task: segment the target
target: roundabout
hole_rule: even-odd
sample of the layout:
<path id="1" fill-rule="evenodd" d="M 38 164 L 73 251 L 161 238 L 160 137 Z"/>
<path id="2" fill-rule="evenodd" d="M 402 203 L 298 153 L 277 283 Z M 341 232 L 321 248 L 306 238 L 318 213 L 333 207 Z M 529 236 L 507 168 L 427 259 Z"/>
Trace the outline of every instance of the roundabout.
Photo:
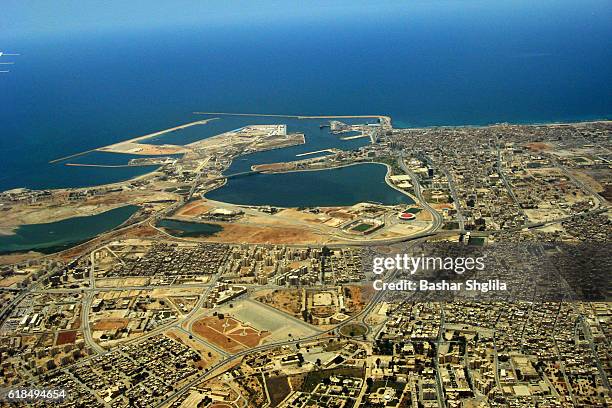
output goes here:
<path id="1" fill-rule="evenodd" d="M 339 333 L 346 337 L 360 337 L 368 333 L 369 329 L 366 325 L 359 323 L 349 323 L 344 325 L 339 329 Z"/>

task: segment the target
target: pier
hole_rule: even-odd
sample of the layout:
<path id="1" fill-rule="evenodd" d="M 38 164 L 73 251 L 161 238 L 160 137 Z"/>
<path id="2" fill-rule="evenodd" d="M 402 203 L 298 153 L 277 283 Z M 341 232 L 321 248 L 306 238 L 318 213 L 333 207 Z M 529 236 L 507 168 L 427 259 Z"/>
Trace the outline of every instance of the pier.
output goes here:
<path id="1" fill-rule="evenodd" d="M 155 163 L 151 164 L 130 164 L 112 165 L 96 164 L 74 163 L 66 163 L 65 166 L 84 167 L 109 168 L 116 168 L 139 167 L 153 166 L 160 165 Z"/>
<path id="2" fill-rule="evenodd" d="M 332 148 L 328 149 L 325 149 L 314 151 L 297 154 L 296 153 L 296 157 L 300 157 L 318 154 L 321 153 L 327 153 L 334 154 L 339 152 L 340 150 Z"/>
<path id="3" fill-rule="evenodd" d="M 343 137 L 339 139 L 345 141 L 362 138 L 365 138 L 372 137 L 368 134 L 362 133 L 358 135 Z"/>
<path id="4" fill-rule="evenodd" d="M 209 122 L 219 118 L 210 118 L 212 119 L 207 119 L 188 123 L 163 130 L 141 136 L 120 142 L 105 146 L 92 149 L 58 158 L 48 162 L 52 164 L 63 161 L 97 151 L 103 151 L 129 143 L 135 143 L 154 137 L 162 135 L 168 133 L 180 130 L 193 126 L 198 125 L 205 124 Z"/>
<path id="5" fill-rule="evenodd" d="M 220 112 L 201 112 L 197 111 L 192 114 L 201 115 L 245 116 L 260 117 L 274 117 L 285 118 L 308 119 L 331 119 L 338 118 L 342 119 L 361 118 L 376 118 L 380 120 L 383 127 L 391 127 L 391 117 L 386 115 L 310 115 L 297 115 L 275 114 L 240 113 Z"/>
<path id="6" fill-rule="evenodd" d="M 235 173 L 233 173 L 225 175 L 221 175 L 211 180 L 215 181 L 217 180 L 235 178 L 239 177 L 243 177 L 257 174 L 261 173 L 261 171 L 255 170 L 252 170 L 248 171 L 241 172 Z"/>

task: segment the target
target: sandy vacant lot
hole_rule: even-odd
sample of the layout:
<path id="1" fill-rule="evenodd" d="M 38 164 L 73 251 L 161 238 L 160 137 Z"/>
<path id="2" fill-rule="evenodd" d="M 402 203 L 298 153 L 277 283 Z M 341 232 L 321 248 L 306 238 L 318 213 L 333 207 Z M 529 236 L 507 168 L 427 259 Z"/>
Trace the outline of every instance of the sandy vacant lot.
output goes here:
<path id="1" fill-rule="evenodd" d="M 74 344 L 77 336 L 77 331 L 63 331 L 65 332 L 60 332 L 57 337 L 56 345 L 73 344 Z"/>
<path id="2" fill-rule="evenodd" d="M 210 210 L 211 206 L 206 204 L 206 201 L 202 200 L 197 200 L 199 201 L 194 201 L 187 204 L 182 207 L 177 211 L 176 216 L 181 217 L 196 217 Z"/>
<path id="3" fill-rule="evenodd" d="M 141 155 L 153 155 L 176 154 L 184 153 L 189 150 L 181 146 L 173 145 L 156 145 L 127 142 L 123 142 L 111 146 L 98 149 L 100 151 Z"/>
<path id="4" fill-rule="evenodd" d="M 129 320 L 127 319 L 103 319 L 96 321 L 93 325 L 93 330 L 99 330 L 104 331 L 109 330 L 122 329 L 128 326 Z"/>
<path id="5" fill-rule="evenodd" d="M 228 316 L 224 316 L 222 320 L 217 316 L 208 316 L 200 319 L 193 323 L 192 328 L 195 333 L 205 339 L 229 352 L 234 352 L 257 346 L 263 338 L 270 334 L 269 332 L 257 330 L 249 325 L 244 324 L 240 321 Z"/>
<path id="6" fill-rule="evenodd" d="M 243 243 L 256 243 L 295 244 L 321 244 L 329 242 L 329 238 L 302 228 L 283 227 L 256 226 L 240 224 L 223 224 L 223 231 L 207 238 L 207 241 L 220 242 Z"/>
<path id="7" fill-rule="evenodd" d="M 233 303 L 233 307 L 231 309 L 228 304 L 222 305 L 219 311 L 223 313 L 229 313 L 236 318 L 248 324 L 271 333 L 270 337 L 265 337 L 264 342 L 272 341 L 285 340 L 290 337 L 295 338 L 303 337 L 309 335 L 314 334 L 316 329 L 307 323 L 293 317 L 286 313 L 263 304 L 254 300 L 241 300 Z"/>

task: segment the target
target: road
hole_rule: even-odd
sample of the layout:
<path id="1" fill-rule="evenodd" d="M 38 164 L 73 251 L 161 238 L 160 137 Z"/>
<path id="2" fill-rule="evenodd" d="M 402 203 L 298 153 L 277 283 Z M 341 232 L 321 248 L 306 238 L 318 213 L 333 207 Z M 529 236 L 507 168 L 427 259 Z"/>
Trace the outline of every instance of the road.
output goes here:
<path id="1" fill-rule="evenodd" d="M 172 400 L 187 392 L 190 388 L 200 383 L 217 370 L 234 361 L 250 354 L 266 351 L 277 347 L 293 345 L 303 342 L 312 340 L 332 334 L 337 335 L 339 329 L 345 325 L 357 321 L 363 322 L 365 318 L 380 302 L 388 292 L 378 290 L 369 303 L 358 313 L 352 316 L 330 329 L 321 331 L 312 335 L 289 340 L 266 344 L 259 346 L 230 355 L 223 360 L 208 368 L 206 373 L 194 379 L 175 390 L 175 393 L 170 395 L 164 400 L 155 405 L 155 407 L 162 407 Z M 392 281 L 399 270 L 393 270 L 385 277 L 387 281 Z M 418 244 L 418 242 L 413 242 L 406 250 Z"/>
<path id="2" fill-rule="evenodd" d="M 98 354 L 104 353 L 106 350 L 99 345 L 93 338 L 89 319 L 91 304 L 93 300 L 94 292 L 89 292 L 84 294 L 81 313 L 81 328 L 83 332 L 85 343 L 91 348 Z"/>
<path id="3" fill-rule="evenodd" d="M 564 166 L 552 155 L 548 155 L 548 156 L 556 167 L 557 167 L 575 184 L 585 192 L 589 195 L 593 196 L 597 200 L 595 208 L 607 206 L 607 201 L 589 186 L 578 179 Z"/>
<path id="4" fill-rule="evenodd" d="M 436 370 L 436 376 L 437 398 L 439 407 L 446 408 L 446 399 L 444 393 L 445 387 L 444 389 L 443 381 L 440 374 L 439 358 L 439 354 L 440 346 L 444 340 L 445 322 L 444 303 L 440 301 L 439 305 L 440 309 L 440 322 L 438 336 L 436 340 L 436 348 L 435 352 L 434 363 Z"/>
<path id="5" fill-rule="evenodd" d="M 204 374 L 183 385 L 156 406 L 161 406 L 186 392 L 193 386 L 203 381 L 217 370 L 238 359 L 253 353 L 261 352 L 285 345 L 294 345 L 301 342 L 317 339 L 329 335 L 337 335 L 340 328 L 352 322 L 360 322 L 365 324 L 365 319 L 384 298 L 385 292 L 379 290 L 361 312 L 328 330 L 320 330 L 310 336 L 261 345 L 232 355 L 194 336 L 197 341 L 215 350 L 224 358 L 213 366 Z M 89 288 L 59 289 L 42 289 L 38 283 L 30 285 L 20 292 L 18 296 L 3 309 L 0 315 L 2 319 L 12 307 L 18 304 L 30 293 L 68 293 L 78 291 L 83 293 L 83 297 L 81 321 L 86 343 L 100 355 L 109 352 L 97 344 L 92 337 L 89 319 L 91 304 L 95 294 L 104 291 L 141 289 L 148 290 L 160 287 L 149 285 L 114 288 L 97 288 L 95 280 L 95 264 L 94 253 L 106 243 L 97 246 L 90 252 L 91 268 L 89 279 Z M 426 231 L 412 236 L 371 242 L 348 243 L 337 247 L 352 247 L 361 245 L 388 244 L 407 242 L 414 244 L 431 236 L 456 235 L 458 231 L 446 231 L 438 232 L 443 222 L 443 217 L 426 200 L 423 196 L 419 178 L 406 165 L 402 156 L 398 161 L 400 167 L 411 178 L 418 203 L 432 214 L 432 224 Z M 122 344 L 137 343 L 147 338 L 160 334 L 169 329 L 175 328 L 186 334 L 192 334 L 182 326 L 189 323 L 201 309 L 206 298 L 220 277 L 217 273 L 209 283 L 189 285 L 167 285 L 162 288 L 189 287 L 203 288 L 204 292 L 193 309 L 179 320 L 165 324 L 140 337 L 125 342 Z M 113 233 L 139 224 L 148 223 L 154 226 L 156 220 L 172 212 L 184 203 L 177 202 L 160 213 L 133 224 L 117 229 Z M 521 228 L 538 228 L 572 218 L 573 215 L 541 223 L 529 224 Z M 511 188 L 501 168 L 501 158 L 498 150 L 498 169 L 506 187 L 516 201 Z M 447 173 L 451 193 L 458 207 L 458 200 L 453 182 Z M 592 192 L 562 167 L 558 165 L 570 178 L 586 191 Z M 199 183 L 200 172 L 189 194 L 190 199 Z M 605 207 L 592 210 L 584 213 L 595 213 L 608 211 Z M 499 385 L 497 354 L 495 355 L 496 381 Z M 463 218 L 458 210 L 458 218 L 461 232 L 463 229 Z M 39 279 L 40 283 L 57 269 L 53 269 Z M 392 280 L 398 271 L 392 271 L 386 280 Z M 444 318 L 442 314 L 441 333 L 444 326 Z M 601 198 L 595 194 L 602 205 Z M 305 245 L 295 245 L 301 247 Z"/>
<path id="6" fill-rule="evenodd" d="M 415 197 L 417 198 L 418 204 L 425 208 L 432 214 L 433 220 L 432 226 L 425 231 L 429 232 L 434 232 L 438 230 L 442 225 L 443 219 L 442 215 L 429 204 L 422 194 L 422 190 L 420 185 L 419 178 L 408 167 L 405 163 L 402 153 L 398 160 L 400 167 L 406 174 L 410 176 L 413 185 Z"/>
<path id="7" fill-rule="evenodd" d="M 465 230 L 465 223 L 463 215 L 461 211 L 461 206 L 457 192 L 456 186 L 454 180 L 452 176 L 448 170 L 444 169 L 443 172 L 447 178 L 451 195 L 457 212 L 457 217 L 459 228 L 461 231 Z"/>
<path id="8" fill-rule="evenodd" d="M 594 361 L 595 361 L 601 378 L 604 385 L 608 390 L 611 388 L 607 373 L 606 372 L 606 368 L 602 362 L 597 351 L 592 333 L 588 323 L 584 317 L 585 316 L 580 316 L 580 321 L 585 338 L 588 340 L 590 346 Z"/>

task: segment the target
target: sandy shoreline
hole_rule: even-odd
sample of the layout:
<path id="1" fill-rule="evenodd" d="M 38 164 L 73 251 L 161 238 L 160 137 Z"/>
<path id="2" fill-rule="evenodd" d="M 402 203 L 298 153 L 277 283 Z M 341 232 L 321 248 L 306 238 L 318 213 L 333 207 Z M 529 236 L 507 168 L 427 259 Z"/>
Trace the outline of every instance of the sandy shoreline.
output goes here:
<path id="1" fill-rule="evenodd" d="M 16 229 L 19 227 L 0 227 L 0 236 L 8 236 L 15 235 L 16 233 Z"/>

